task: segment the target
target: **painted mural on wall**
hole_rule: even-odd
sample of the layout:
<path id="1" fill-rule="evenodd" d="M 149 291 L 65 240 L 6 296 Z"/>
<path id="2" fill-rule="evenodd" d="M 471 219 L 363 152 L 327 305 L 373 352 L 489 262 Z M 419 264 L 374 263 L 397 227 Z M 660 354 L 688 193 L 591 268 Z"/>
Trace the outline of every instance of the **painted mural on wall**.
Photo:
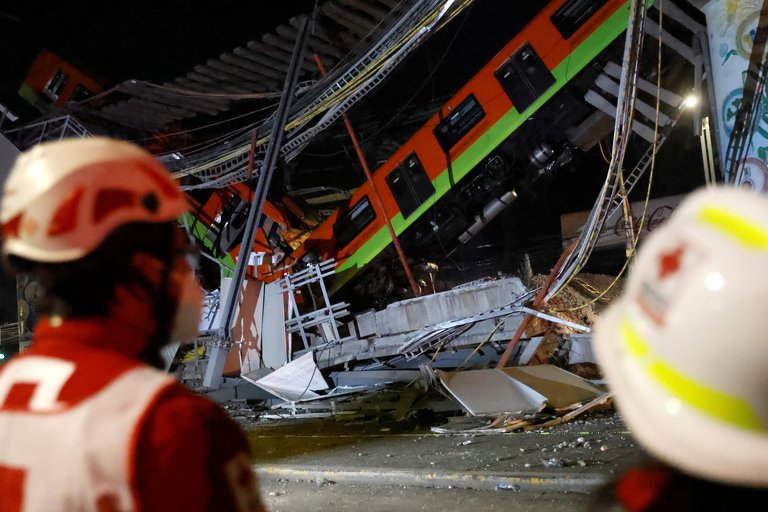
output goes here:
<path id="1" fill-rule="evenodd" d="M 642 201 L 632 202 L 630 206 L 632 221 L 632 225 L 635 234 L 640 232 L 641 241 L 647 235 L 659 228 L 663 223 L 667 221 L 685 196 L 681 195 L 673 195 L 650 200 L 647 205 Z M 598 237 L 596 248 L 618 247 L 626 245 L 627 231 L 627 223 L 622 209 L 618 208 L 607 219 Z M 564 249 L 576 237 L 587 219 L 590 211 L 580 211 L 561 215 L 561 233 Z"/>
<path id="2" fill-rule="evenodd" d="M 711 0 L 702 10 L 706 15 L 709 37 L 710 53 L 713 70 L 716 102 L 719 119 L 718 147 L 721 155 L 725 154 L 737 112 L 741 104 L 745 76 L 758 22 L 762 0 Z M 760 104 L 753 137 L 744 159 L 744 163 L 734 181 L 739 185 L 768 193 L 768 97 L 764 89 Z"/>

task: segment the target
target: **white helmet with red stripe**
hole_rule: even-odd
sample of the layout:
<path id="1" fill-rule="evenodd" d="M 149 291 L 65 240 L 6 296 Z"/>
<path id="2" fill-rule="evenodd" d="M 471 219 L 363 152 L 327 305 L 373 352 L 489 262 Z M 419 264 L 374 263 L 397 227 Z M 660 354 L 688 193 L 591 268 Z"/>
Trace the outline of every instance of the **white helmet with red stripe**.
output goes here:
<path id="1" fill-rule="evenodd" d="M 127 142 L 102 137 L 69 139 L 37 145 L 18 157 L 5 183 L 0 209 L 3 237 L 3 253 L 41 262 L 64 262 L 79 259 L 93 251 L 116 227 L 133 222 L 161 223 L 174 220 L 187 210 L 188 205 L 182 193 L 165 168 L 146 151 Z"/>
<path id="2" fill-rule="evenodd" d="M 768 487 L 768 294 L 768 199 L 751 191 L 723 187 L 698 191 L 687 198 L 664 226 L 649 237 L 639 252 L 622 298 L 611 306 L 595 330 L 595 347 L 599 362 L 616 396 L 616 401 L 634 436 L 654 455 L 684 471 L 703 478 L 740 485 Z"/>

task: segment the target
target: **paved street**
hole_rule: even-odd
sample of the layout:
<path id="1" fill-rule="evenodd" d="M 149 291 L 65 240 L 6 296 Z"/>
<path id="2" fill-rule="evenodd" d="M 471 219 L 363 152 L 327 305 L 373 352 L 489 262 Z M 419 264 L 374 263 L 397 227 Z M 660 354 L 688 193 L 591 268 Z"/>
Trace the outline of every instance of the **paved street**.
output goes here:
<path id="1" fill-rule="evenodd" d="M 560 512 L 590 509 L 591 496 L 587 494 L 548 492 L 524 493 L 510 490 L 488 491 L 470 489 L 428 488 L 403 486 L 348 484 L 321 484 L 269 480 L 262 483 L 264 500 L 270 512 L 301 512 L 332 509 L 338 512 L 406 512 L 428 510 L 504 510 L 548 512 Z"/>
<path id="2" fill-rule="evenodd" d="M 578 420 L 555 427 L 531 432 L 480 434 L 437 434 L 422 426 L 406 429 L 396 426 L 382 426 L 375 421 L 307 420 L 255 425 L 249 429 L 251 441 L 257 454 L 254 466 L 260 477 L 266 501 L 272 511 L 313 510 L 332 505 L 340 510 L 375 512 L 379 510 L 435 510 L 447 507 L 465 509 L 475 508 L 549 511 L 590 509 L 591 493 L 642 453 L 618 415 L 610 413 Z"/>

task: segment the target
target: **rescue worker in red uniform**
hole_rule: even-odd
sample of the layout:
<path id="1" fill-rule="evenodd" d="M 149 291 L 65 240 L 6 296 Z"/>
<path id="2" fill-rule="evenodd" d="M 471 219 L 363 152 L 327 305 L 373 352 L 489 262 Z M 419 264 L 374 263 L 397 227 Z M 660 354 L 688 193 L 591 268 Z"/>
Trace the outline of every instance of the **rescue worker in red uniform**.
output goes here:
<path id="1" fill-rule="evenodd" d="M 768 198 L 751 191 L 717 186 L 690 194 L 669 220 L 643 243 L 621 299 L 614 302 L 595 328 L 594 343 L 597 359 L 614 393 L 617 406 L 632 433 L 651 457 L 635 465 L 601 493 L 601 503 L 589 510 L 667 511 L 746 510 L 758 507 L 768 499 L 768 349 L 768 317 L 765 306 L 768 301 Z"/>
<path id="2" fill-rule="evenodd" d="M 32 347 L 5 365 L 0 372 L 0 508 L 3 512 L 62 511 L 263 511 L 251 466 L 248 442 L 239 427 L 215 404 L 192 393 L 161 370 L 160 350 L 171 341 L 187 341 L 196 335 L 202 295 L 187 261 L 189 242 L 175 220 L 187 210 L 185 198 L 164 167 L 145 151 L 129 143 L 103 138 L 63 140 L 39 145 L 19 156 L 6 181 L 0 206 L 3 263 L 17 274 L 35 276 L 46 290 L 38 308 L 42 316 L 34 332 Z"/>

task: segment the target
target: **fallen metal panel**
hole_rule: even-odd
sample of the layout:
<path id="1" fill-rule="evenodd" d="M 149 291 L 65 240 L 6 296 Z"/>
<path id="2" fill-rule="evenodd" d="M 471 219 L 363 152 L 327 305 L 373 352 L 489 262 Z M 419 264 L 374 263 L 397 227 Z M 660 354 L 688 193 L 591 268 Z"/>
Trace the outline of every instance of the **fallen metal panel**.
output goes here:
<path id="1" fill-rule="evenodd" d="M 575 335 L 570 337 L 569 364 L 590 363 L 596 363 L 596 359 L 593 353 L 592 347 L 591 336 Z"/>
<path id="2" fill-rule="evenodd" d="M 453 372 L 446 372 L 438 370 L 436 372 L 442 384 L 451 395 L 472 415 L 485 414 L 494 414 L 506 412 L 532 412 L 540 410 L 546 402 L 547 398 L 540 393 L 498 369 L 488 369 Z"/>
<path id="3" fill-rule="evenodd" d="M 581 402 L 593 399 L 604 392 L 593 385 L 588 381 L 567 371 L 552 365 L 535 365 L 533 366 L 522 366 L 507 368 L 501 370 L 507 375 L 524 384 L 545 396 L 548 404 L 556 409 L 563 408 Z"/>
<path id="4" fill-rule="evenodd" d="M 522 365 L 527 365 L 534 354 L 541 344 L 543 340 L 543 336 L 538 336 L 532 338 L 526 342 L 523 342 L 525 346 L 522 350 L 516 363 Z"/>
<path id="5" fill-rule="evenodd" d="M 240 377 L 247 382 L 253 384 L 260 379 L 274 372 L 273 369 L 264 367 L 246 373 L 242 373 Z M 260 394 L 262 394 L 264 399 L 277 399 L 278 397 L 270 392 L 265 388 L 258 386 L 253 389 L 258 389 Z"/>
<path id="6" fill-rule="evenodd" d="M 258 380 L 248 381 L 287 401 L 296 401 L 320 397 L 315 391 L 329 389 L 328 385 L 314 361 L 313 353 L 308 353 L 303 356 L 292 361 Z"/>

